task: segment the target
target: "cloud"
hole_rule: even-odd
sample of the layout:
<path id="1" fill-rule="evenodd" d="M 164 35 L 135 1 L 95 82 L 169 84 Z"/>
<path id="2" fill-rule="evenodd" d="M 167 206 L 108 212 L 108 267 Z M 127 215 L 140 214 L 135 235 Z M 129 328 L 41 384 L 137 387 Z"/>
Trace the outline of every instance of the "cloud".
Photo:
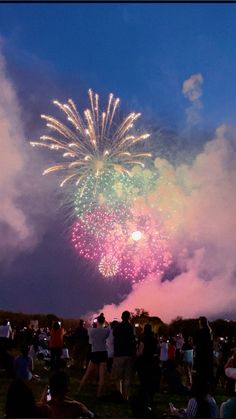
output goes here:
<path id="1" fill-rule="evenodd" d="M 181 272 L 172 280 L 161 281 L 153 277 L 149 278 L 143 283 L 134 287 L 132 292 L 119 306 L 111 305 L 104 306 L 102 310 L 109 318 L 118 317 L 125 308 L 132 311 L 137 307 L 143 308 L 167 321 L 169 321 L 177 316 L 192 317 L 202 314 L 213 318 L 225 313 L 235 313 L 236 299 L 235 291 L 236 271 L 236 237 L 235 233 L 236 221 L 236 169 L 235 165 L 236 153 L 236 129 L 222 125 L 217 129 L 213 140 L 206 143 L 203 152 L 198 154 L 191 165 L 180 165 L 175 167 L 163 159 L 157 159 L 155 163 L 160 173 L 155 190 L 150 194 L 148 204 L 153 213 L 158 217 L 162 214 L 165 227 L 170 235 L 170 244 L 176 265 Z"/>
<path id="2" fill-rule="evenodd" d="M 189 79 L 188 79 L 184 81 L 182 89 L 182 92 L 186 98 L 192 102 L 194 102 L 199 99 L 202 95 L 202 90 L 201 86 L 203 82 L 203 78 L 201 74 L 200 73 L 192 75 Z"/>
<path id="3" fill-rule="evenodd" d="M 52 193 L 56 186 L 55 179 L 49 180 L 45 183 L 45 178 L 41 178 L 41 173 L 48 159 L 33 150 L 26 139 L 30 137 L 29 132 L 29 127 L 31 136 L 37 135 L 39 115 L 39 110 L 28 113 L 23 105 L 24 101 L 17 93 L 19 89 L 9 75 L 8 64 L 0 49 L 0 83 L 1 87 L 0 104 L 0 132 L 1 142 L 0 165 L 0 196 L 1 200 L 0 211 L 0 262 L 9 262 L 18 254 L 25 251 L 32 251 L 39 242 L 46 229 L 46 224 L 50 223 L 49 218 L 53 211 L 55 212 L 55 206 L 52 202 L 56 195 Z M 28 129 L 26 135 L 25 121 L 27 121 Z M 25 83 L 23 73 L 21 83 Z"/>
<path id="4" fill-rule="evenodd" d="M 0 241 L 1 257 L 5 257 L 8 252 L 19 247 L 26 248 L 34 242 L 34 230 L 19 204 L 19 200 L 21 196 L 20 188 L 21 178 L 27 163 L 27 155 L 23 125 L 21 119 L 21 110 L 18 102 L 13 84 L 8 78 L 6 72 L 6 64 L 4 58 L 0 52 L 0 83 L 1 87 L 0 104 L 0 132 L 1 142 L 0 165 L 1 169 L 0 174 L 0 194 L 1 198 L 0 213 L 0 230 L 1 234 Z"/>
<path id="5" fill-rule="evenodd" d="M 185 110 L 187 126 L 190 127 L 199 123 L 201 119 L 200 114 L 200 112 L 202 108 L 202 103 L 200 99 L 202 95 L 202 91 L 203 77 L 201 73 L 199 73 L 191 75 L 191 77 L 183 82 L 182 91 L 183 95 L 191 102 L 191 106 L 189 107 Z"/>

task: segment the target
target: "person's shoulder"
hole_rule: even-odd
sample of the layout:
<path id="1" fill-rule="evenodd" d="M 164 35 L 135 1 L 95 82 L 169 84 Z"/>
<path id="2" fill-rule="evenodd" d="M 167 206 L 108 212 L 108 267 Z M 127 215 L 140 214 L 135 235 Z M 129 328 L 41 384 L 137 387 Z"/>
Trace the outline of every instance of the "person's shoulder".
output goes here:
<path id="1" fill-rule="evenodd" d="M 70 412 L 71 417 L 74 417 L 81 414 L 82 409 L 83 411 L 82 404 L 82 403 L 76 400 L 68 398 L 66 398 L 63 403 L 65 409 L 66 408 L 68 412 L 68 415 Z"/>
<path id="2" fill-rule="evenodd" d="M 212 403 L 215 404 L 216 404 L 216 400 L 215 399 L 212 395 L 208 394 L 207 396 L 207 400 Z"/>
<path id="3" fill-rule="evenodd" d="M 231 378 L 236 379 L 236 368 L 226 368 L 225 371 L 225 375 L 229 378 Z"/>
<path id="4" fill-rule="evenodd" d="M 36 405 L 36 411 L 37 417 L 46 418 L 52 417 L 52 410 L 49 404 L 44 403 L 40 402 L 39 401 Z"/>

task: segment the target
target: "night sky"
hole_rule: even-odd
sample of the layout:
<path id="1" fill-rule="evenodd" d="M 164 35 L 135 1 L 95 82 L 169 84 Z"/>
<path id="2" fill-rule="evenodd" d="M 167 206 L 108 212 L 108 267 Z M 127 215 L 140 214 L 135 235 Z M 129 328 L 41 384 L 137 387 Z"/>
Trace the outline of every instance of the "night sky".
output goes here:
<path id="1" fill-rule="evenodd" d="M 111 317 L 119 316 L 122 310 L 142 307 L 166 320 L 182 315 L 188 317 L 202 314 L 213 318 L 221 316 L 231 318 L 236 315 L 235 275 L 236 245 L 235 237 L 236 203 L 235 195 L 236 179 L 235 161 L 236 147 L 236 25 L 236 4 L 115 4 L 1 4 L 0 8 L 0 140 L 1 144 L 0 163 L 0 308 L 15 311 L 53 313 L 67 317 L 75 317 L 102 310 Z M 87 92 L 90 87 L 105 101 L 110 91 L 121 99 L 120 109 L 126 114 L 133 111 L 143 113 L 138 125 L 152 133 L 148 146 L 166 176 L 165 167 L 170 168 L 174 190 L 155 190 L 155 202 L 162 202 L 164 210 L 168 208 L 174 191 L 178 196 L 179 219 L 173 217 L 175 232 L 171 244 L 173 263 L 160 282 L 153 279 L 135 287 L 128 281 L 120 278 L 105 280 L 92 264 L 83 260 L 76 254 L 70 239 L 72 217 L 69 204 L 70 186 L 61 191 L 57 174 L 42 177 L 41 173 L 53 160 L 53 154 L 30 147 L 29 141 L 38 139 L 46 130 L 39 114 L 55 114 L 52 99 L 64 101 L 71 97 L 82 111 L 88 106 Z"/>

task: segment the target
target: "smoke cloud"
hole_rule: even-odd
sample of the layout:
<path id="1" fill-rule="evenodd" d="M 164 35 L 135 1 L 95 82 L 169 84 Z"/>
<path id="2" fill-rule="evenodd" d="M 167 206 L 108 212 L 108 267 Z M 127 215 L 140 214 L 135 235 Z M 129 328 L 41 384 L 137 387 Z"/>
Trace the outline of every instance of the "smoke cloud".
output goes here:
<path id="1" fill-rule="evenodd" d="M 193 74 L 190 78 L 184 81 L 182 88 L 182 92 L 185 97 L 191 102 L 191 106 L 189 107 L 185 110 L 187 126 L 190 127 L 196 125 L 200 122 L 201 119 L 200 112 L 202 108 L 202 104 L 201 100 L 202 92 L 203 76 L 199 73 L 195 74 Z"/>
<path id="2" fill-rule="evenodd" d="M 181 165 L 174 167 L 168 161 L 159 158 L 154 162 L 160 174 L 155 190 L 149 197 L 149 205 L 151 210 L 159 215 L 160 209 L 164 215 L 163 220 L 167 229 L 170 233 L 170 243 L 177 268 L 181 273 L 176 275 L 174 279 L 161 281 L 153 276 L 144 283 L 134 286 L 131 294 L 119 305 L 106 305 L 102 309 L 108 318 L 120 317 L 122 311 L 127 309 L 132 311 L 136 308 L 143 308 L 153 315 L 159 315 L 164 321 L 169 321 L 177 316 L 194 317 L 202 314 L 212 318 L 216 316 L 229 314 L 235 311 L 236 297 L 235 292 L 236 270 L 236 237 L 235 233 L 236 215 L 236 169 L 235 165 L 236 151 L 236 130 L 226 126 L 220 126 L 216 131 L 214 138 L 206 144 L 202 153 L 198 154 L 191 165 Z"/>
<path id="3" fill-rule="evenodd" d="M 1 144 L 0 165 L 1 169 L 0 174 L 0 195 L 1 199 L 0 212 L 0 262 L 7 262 L 23 251 L 33 250 L 44 233 L 46 224 L 45 219 L 45 214 L 50 214 L 49 196 L 52 200 L 52 186 L 53 182 L 43 182 L 40 175 L 44 164 L 42 155 L 36 155 L 26 139 L 30 135 L 25 131 L 24 121 L 30 118 L 31 124 L 36 126 L 35 130 L 37 131 L 37 123 L 39 115 L 28 114 L 23 108 L 21 101 L 17 94 L 17 87 L 13 82 L 9 76 L 8 66 L 5 58 L 0 50 L 0 82 L 1 86 L 0 105 L 0 128 Z M 33 131 L 31 126 L 31 134 L 36 135 Z"/>
<path id="4" fill-rule="evenodd" d="M 0 104 L 0 132 L 1 142 L 0 165 L 1 169 L 0 174 L 0 195 L 1 199 L 0 212 L 0 258 L 3 258 L 12 251 L 20 248 L 25 249 L 32 245 L 35 241 L 35 236 L 34 229 L 20 205 L 19 202 L 21 195 L 20 185 L 23 177 L 24 170 L 27 164 L 27 153 L 23 125 L 21 121 L 21 112 L 13 84 L 8 78 L 6 72 L 6 64 L 4 58 L 0 52 L 0 83 L 1 87 Z"/>

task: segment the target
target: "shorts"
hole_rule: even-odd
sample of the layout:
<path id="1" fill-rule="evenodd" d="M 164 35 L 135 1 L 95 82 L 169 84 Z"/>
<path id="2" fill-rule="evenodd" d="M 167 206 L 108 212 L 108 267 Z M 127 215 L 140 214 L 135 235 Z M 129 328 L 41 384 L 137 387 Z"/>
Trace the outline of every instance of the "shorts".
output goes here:
<path id="1" fill-rule="evenodd" d="M 122 356 L 118 357 L 114 357 L 112 368 L 112 374 L 115 380 L 122 380 L 130 382 L 129 381 L 131 380 L 133 371 L 134 361 L 132 356 Z"/>
<path id="2" fill-rule="evenodd" d="M 107 351 L 99 351 L 97 352 L 91 352 L 90 357 L 91 362 L 95 364 L 106 363 L 108 358 L 107 355 Z"/>

